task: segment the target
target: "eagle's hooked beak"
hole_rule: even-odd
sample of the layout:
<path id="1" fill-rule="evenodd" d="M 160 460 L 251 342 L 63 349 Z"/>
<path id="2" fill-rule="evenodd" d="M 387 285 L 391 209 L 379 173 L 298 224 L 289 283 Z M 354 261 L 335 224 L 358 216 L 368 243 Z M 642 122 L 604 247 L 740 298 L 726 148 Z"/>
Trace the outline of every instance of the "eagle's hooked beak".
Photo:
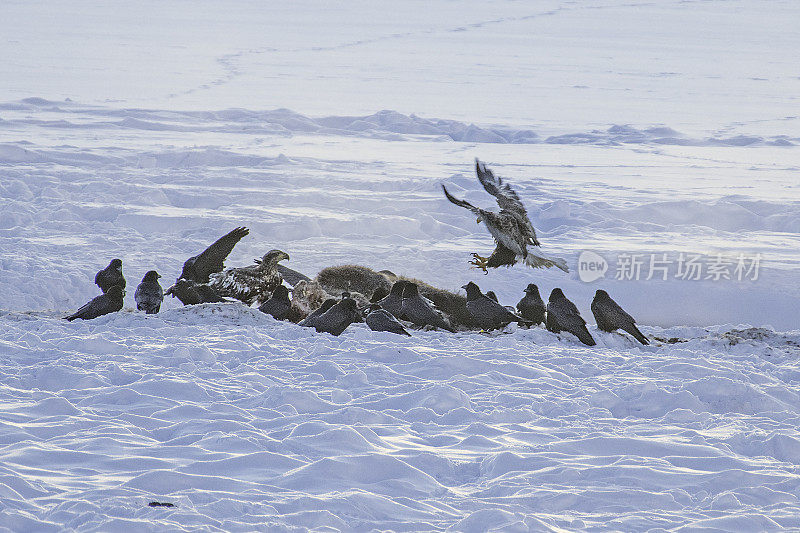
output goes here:
<path id="1" fill-rule="evenodd" d="M 476 222 L 478 224 L 480 224 L 482 222 L 482 218 L 481 217 L 477 217 Z"/>

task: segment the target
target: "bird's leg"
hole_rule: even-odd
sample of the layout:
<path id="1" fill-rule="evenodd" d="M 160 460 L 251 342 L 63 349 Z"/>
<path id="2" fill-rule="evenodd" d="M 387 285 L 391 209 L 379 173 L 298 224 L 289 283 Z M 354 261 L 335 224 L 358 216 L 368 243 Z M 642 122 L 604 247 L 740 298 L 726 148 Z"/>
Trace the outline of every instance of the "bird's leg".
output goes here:
<path id="1" fill-rule="evenodd" d="M 472 253 L 473 260 L 468 263 L 483 270 L 484 274 L 488 274 L 487 266 L 488 258 L 480 256 L 476 253 Z"/>

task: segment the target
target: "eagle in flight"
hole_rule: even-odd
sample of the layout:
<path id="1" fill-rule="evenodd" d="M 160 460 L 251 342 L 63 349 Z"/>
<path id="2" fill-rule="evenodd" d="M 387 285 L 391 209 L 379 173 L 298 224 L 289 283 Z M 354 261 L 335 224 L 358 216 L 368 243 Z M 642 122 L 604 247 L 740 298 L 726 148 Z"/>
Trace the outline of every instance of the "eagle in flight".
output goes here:
<path id="1" fill-rule="evenodd" d="M 496 248 L 488 259 L 473 252 L 473 259 L 470 263 L 488 273 L 487 268 L 495 268 L 501 266 L 510 266 L 522 261 L 529 266 L 536 268 L 547 268 L 555 266 L 568 273 L 568 267 L 564 259 L 545 255 L 541 250 L 536 235 L 525 208 L 516 192 L 500 178 L 496 177 L 483 163 L 476 159 L 476 172 L 479 181 L 486 191 L 495 197 L 500 209 L 499 213 L 478 208 L 467 202 L 453 197 L 442 184 L 442 188 L 447 199 L 454 204 L 472 211 L 477 217 L 477 223 L 483 222 L 496 242 Z"/>

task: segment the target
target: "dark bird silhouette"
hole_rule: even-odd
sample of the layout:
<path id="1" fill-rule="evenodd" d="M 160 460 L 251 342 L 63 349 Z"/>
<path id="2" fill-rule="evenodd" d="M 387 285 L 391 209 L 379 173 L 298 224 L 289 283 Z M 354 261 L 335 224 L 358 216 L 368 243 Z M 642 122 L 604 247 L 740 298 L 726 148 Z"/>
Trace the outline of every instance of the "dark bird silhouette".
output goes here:
<path id="1" fill-rule="evenodd" d="M 636 326 L 633 317 L 626 312 L 603 290 L 597 290 L 594 298 L 591 304 L 591 310 L 596 320 L 598 329 L 603 331 L 610 332 L 621 329 L 634 337 L 644 345 L 648 345 L 649 342 Z"/>
<path id="2" fill-rule="evenodd" d="M 249 230 L 245 227 L 238 227 L 228 233 L 216 241 L 199 254 L 190 258 L 184 263 L 182 272 L 178 279 L 185 279 L 199 283 L 208 283 L 210 275 L 222 271 L 224 267 L 224 262 L 236 244 L 245 236 L 249 234 Z"/>
<path id="3" fill-rule="evenodd" d="M 311 313 L 304 319 L 299 322 L 298 325 L 306 327 L 315 327 L 320 316 L 321 316 L 338 302 L 335 298 L 327 298 L 322 304 L 322 305 Z"/>
<path id="4" fill-rule="evenodd" d="M 380 301 L 385 298 L 389 294 L 389 290 L 383 287 L 377 287 L 370 298 L 370 303 L 376 303 Z"/>
<path id="5" fill-rule="evenodd" d="M 80 308 L 73 314 L 64 318 L 70 322 L 78 318 L 86 320 L 93 319 L 103 315 L 119 311 L 123 308 L 124 290 L 118 285 L 109 288 L 106 293 L 96 297 Z"/>
<path id="6" fill-rule="evenodd" d="M 156 271 L 152 270 L 147 272 L 138 286 L 135 292 L 134 297 L 138 310 L 143 310 L 148 314 L 154 314 L 159 312 L 164 296 L 164 292 L 158 280 L 161 276 Z"/>
<path id="7" fill-rule="evenodd" d="M 495 292 L 490 290 L 485 293 L 485 296 L 489 298 L 498 303 L 499 303 L 499 300 Z"/>
<path id="8" fill-rule="evenodd" d="M 401 308 L 401 315 L 407 320 L 419 327 L 429 326 L 454 332 L 453 328 L 447 323 L 444 319 L 419 293 L 417 284 L 412 282 L 407 282 L 403 288 L 403 296 Z"/>
<path id="9" fill-rule="evenodd" d="M 586 327 L 586 322 L 580 315 L 576 306 L 569 300 L 565 296 L 560 288 L 555 288 L 551 292 L 546 310 L 546 326 L 549 331 L 556 333 L 564 331 L 574 334 L 583 343 L 589 346 L 593 346 L 597 344 Z"/>
<path id="10" fill-rule="evenodd" d="M 273 292 L 272 296 L 258 307 L 261 312 L 271 315 L 278 320 L 286 320 L 291 310 L 291 302 L 288 289 L 283 285 L 279 285 Z"/>
<path id="11" fill-rule="evenodd" d="M 497 329 L 505 326 L 512 322 L 521 320 L 521 318 L 494 300 L 483 294 L 475 283 L 471 282 L 463 286 L 467 293 L 467 309 L 478 326 L 485 330 Z"/>
<path id="12" fill-rule="evenodd" d="M 359 316 L 356 301 L 351 298 L 343 298 L 316 319 L 314 326 L 318 333 L 326 332 L 336 336 L 340 335 L 351 323 L 358 321 Z"/>
<path id="13" fill-rule="evenodd" d="M 346 290 L 351 292 L 361 307 L 367 306 L 371 303 L 379 302 L 385 298 L 384 291 L 388 294 L 394 282 L 401 280 L 412 282 L 417 284 L 420 295 L 429 300 L 438 311 L 442 313 L 453 327 L 462 326 L 469 328 L 476 327 L 466 308 L 466 299 L 463 293 L 458 293 L 432 286 L 420 280 L 403 276 L 399 277 L 389 270 L 375 271 L 366 267 L 355 265 L 344 265 L 324 268 L 317 275 L 315 280 L 327 292 L 331 294 L 338 294 Z M 397 319 L 404 320 L 402 316 L 395 315 Z M 360 294 L 364 296 L 364 302 L 359 298 Z M 297 295 L 293 292 L 293 299 Z M 379 298 L 375 298 L 376 292 Z M 402 295 L 400 291 L 398 298 Z M 372 295 L 369 299 L 365 298 Z"/>
<path id="14" fill-rule="evenodd" d="M 126 281 L 122 272 L 122 261 L 119 259 L 113 259 L 106 268 L 96 273 L 95 280 L 95 284 L 101 289 L 104 294 L 113 286 L 119 286 L 124 290 L 126 286 Z"/>
<path id="15" fill-rule="evenodd" d="M 403 291 L 408 282 L 402 279 L 394 282 L 388 295 L 378 302 L 379 306 L 387 311 L 395 317 L 402 319 L 403 317 L 402 311 Z"/>
<path id="16" fill-rule="evenodd" d="M 365 320 L 368 327 L 374 331 L 384 331 L 404 335 L 411 336 L 399 321 L 390 313 L 386 310 L 376 306 L 371 306 L 374 308 L 367 315 Z"/>
<path id="17" fill-rule="evenodd" d="M 480 209 L 465 201 L 453 197 L 442 184 L 442 188 L 446 197 L 450 202 L 473 212 L 477 217 L 478 223 L 483 222 L 497 244 L 491 256 L 486 258 L 473 253 L 474 260 L 472 264 L 487 272 L 487 268 L 495 268 L 501 266 L 510 266 L 520 261 L 529 266 L 536 268 L 548 268 L 554 266 L 568 272 L 567 264 L 563 259 L 546 255 L 541 251 L 540 244 L 522 201 L 510 185 L 494 175 L 483 163 L 476 159 L 476 172 L 479 181 L 486 191 L 494 196 L 501 211 L 497 212 Z"/>
<path id="18" fill-rule="evenodd" d="M 540 295 L 538 287 L 534 284 L 530 282 L 524 291 L 525 295 L 516 305 L 517 310 L 521 317 L 529 324 L 543 324 L 545 321 L 546 306 Z"/>
<path id="19" fill-rule="evenodd" d="M 237 299 L 249 306 L 254 302 L 262 302 L 267 300 L 275 289 L 283 280 L 277 269 L 278 261 L 289 259 L 289 255 L 282 251 L 273 249 L 266 254 L 262 258 L 253 260 L 257 264 L 249 266 L 229 268 L 222 272 L 211 274 L 209 285 L 217 294 Z"/>
<path id="20" fill-rule="evenodd" d="M 165 293 L 179 299 L 183 305 L 191 305 L 205 303 L 225 302 L 226 300 L 216 293 L 212 288 L 205 284 L 199 283 L 186 279 L 178 279 L 174 285 L 167 289 Z"/>

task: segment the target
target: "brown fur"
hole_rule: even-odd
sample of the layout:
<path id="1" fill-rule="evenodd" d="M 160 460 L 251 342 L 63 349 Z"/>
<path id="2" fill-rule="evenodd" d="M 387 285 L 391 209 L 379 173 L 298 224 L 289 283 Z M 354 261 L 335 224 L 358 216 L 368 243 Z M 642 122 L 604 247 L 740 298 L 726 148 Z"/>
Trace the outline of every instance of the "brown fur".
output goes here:
<path id="1" fill-rule="evenodd" d="M 302 313 L 309 314 L 321 306 L 324 301 L 332 296 L 326 292 L 318 282 L 301 280 L 294 287 L 292 293 L 292 308 L 295 308 Z"/>
<path id="2" fill-rule="evenodd" d="M 345 291 L 371 297 L 377 288 L 382 287 L 388 292 L 391 288 L 391 284 L 386 276 L 369 268 L 357 265 L 341 265 L 322 269 L 317 275 L 315 279 L 325 290 L 332 294 L 338 295 Z"/>

